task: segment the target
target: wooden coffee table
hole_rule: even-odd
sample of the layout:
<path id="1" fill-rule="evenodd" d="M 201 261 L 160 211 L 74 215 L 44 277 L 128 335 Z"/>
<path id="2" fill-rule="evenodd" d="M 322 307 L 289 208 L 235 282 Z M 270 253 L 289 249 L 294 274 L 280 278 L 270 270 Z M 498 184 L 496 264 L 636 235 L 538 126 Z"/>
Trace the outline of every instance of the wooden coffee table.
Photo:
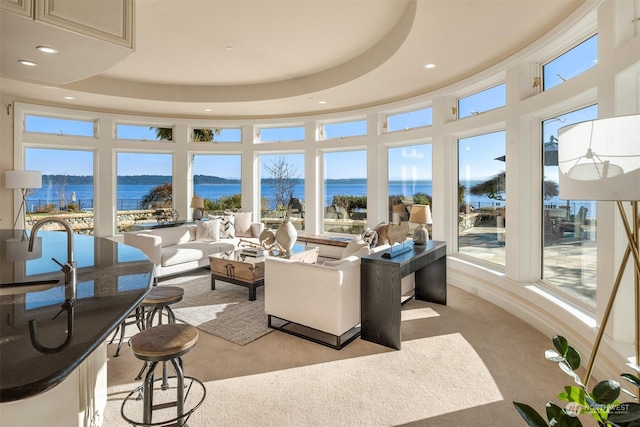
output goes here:
<path id="1" fill-rule="evenodd" d="M 215 291 L 215 281 L 218 280 L 249 288 L 249 301 L 256 300 L 256 288 L 264 285 L 264 270 L 265 266 L 264 257 L 256 258 L 242 255 L 242 247 L 232 252 L 223 252 L 209 256 L 211 273 L 211 289 Z M 318 248 L 301 245 L 295 245 L 291 254 L 287 256 L 280 256 L 293 261 L 299 261 L 309 263 L 313 263 L 317 262 L 318 254 Z"/>

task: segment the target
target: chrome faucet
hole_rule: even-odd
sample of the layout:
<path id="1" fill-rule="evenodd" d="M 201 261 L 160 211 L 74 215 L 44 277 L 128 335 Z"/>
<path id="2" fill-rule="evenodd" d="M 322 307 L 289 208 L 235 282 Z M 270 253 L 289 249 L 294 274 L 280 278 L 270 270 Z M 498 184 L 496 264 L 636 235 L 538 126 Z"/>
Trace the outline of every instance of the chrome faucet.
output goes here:
<path id="1" fill-rule="evenodd" d="M 35 318 L 29 321 L 30 336 L 32 344 L 38 351 L 49 354 L 59 352 L 69 344 L 73 335 L 74 319 L 74 311 L 77 287 L 76 263 L 74 257 L 73 229 L 69 223 L 65 220 L 57 217 L 46 217 L 36 222 L 31 231 L 28 250 L 32 253 L 38 230 L 45 224 L 51 222 L 57 223 L 63 226 L 67 235 L 67 262 L 63 264 L 54 258 L 51 259 L 63 268 L 60 268 L 65 275 L 65 300 L 61 307 L 60 312 L 52 319 L 54 319 L 63 311 L 67 311 L 67 337 L 64 343 L 57 347 L 52 348 L 46 347 L 39 343 L 37 339 L 37 328 Z"/>
<path id="2" fill-rule="evenodd" d="M 37 236 L 38 230 L 45 224 L 51 222 L 57 223 L 63 226 L 67 234 L 67 262 L 63 264 L 54 258 L 52 258 L 54 262 L 61 266 L 62 270 L 65 274 L 65 286 L 66 284 L 65 294 L 66 298 L 75 300 L 77 283 L 76 267 L 76 263 L 74 259 L 74 254 L 73 229 L 69 223 L 65 220 L 57 217 L 46 217 L 36 222 L 32 229 L 28 248 L 29 252 L 33 252 L 33 247 Z"/>

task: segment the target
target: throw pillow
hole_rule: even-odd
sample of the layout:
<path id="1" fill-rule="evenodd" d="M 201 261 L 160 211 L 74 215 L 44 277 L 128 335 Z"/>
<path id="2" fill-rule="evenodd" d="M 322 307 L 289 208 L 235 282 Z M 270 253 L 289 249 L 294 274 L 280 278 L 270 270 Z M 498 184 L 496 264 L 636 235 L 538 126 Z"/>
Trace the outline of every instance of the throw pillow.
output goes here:
<path id="1" fill-rule="evenodd" d="M 252 212 L 237 212 L 233 214 L 235 222 L 235 236 L 240 237 L 252 237 L 252 231 L 251 227 L 252 217 Z"/>
<path id="2" fill-rule="evenodd" d="M 232 215 L 226 215 L 222 216 L 209 217 L 211 218 L 219 220 L 219 238 L 223 239 L 230 238 L 235 238 L 235 217 Z"/>
<path id="3" fill-rule="evenodd" d="M 357 252 L 362 248 L 370 249 L 368 243 L 361 239 L 359 235 L 349 242 L 343 251 L 341 258 L 343 259 L 355 254 Z"/>
<path id="4" fill-rule="evenodd" d="M 362 240 L 363 240 L 369 244 L 369 248 L 373 248 L 377 246 L 378 236 L 377 232 L 368 228 L 363 232 L 362 236 Z"/>
<path id="5" fill-rule="evenodd" d="M 196 240 L 201 241 L 218 241 L 220 237 L 220 219 L 213 219 L 206 221 L 196 220 Z"/>
<path id="6" fill-rule="evenodd" d="M 389 224 L 383 222 L 379 224 L 374 227 L 374 230 L 377 234 L 377 242 L 376 246 L 379 246 L 389 244 L 389 240 L 388 231 Z"/>

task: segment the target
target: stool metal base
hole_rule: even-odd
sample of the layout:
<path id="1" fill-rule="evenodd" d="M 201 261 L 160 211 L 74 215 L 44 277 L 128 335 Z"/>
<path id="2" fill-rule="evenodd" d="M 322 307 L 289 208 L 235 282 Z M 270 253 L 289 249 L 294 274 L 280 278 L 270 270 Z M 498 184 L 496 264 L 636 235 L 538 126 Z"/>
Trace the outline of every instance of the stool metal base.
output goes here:
<path id="1" fill-rule="evenodd" d="M 183 402 L 184 408 L 182 416 L 158 420 L 154 422 L 141 420 L 140 417 L 144 415 L 144 400 L 138 400 L 138 396 L 142 393 L 145 385 L 141 385 L 129 393 L 125 398 L 121 407 L 121 415 L 124 420 L 130 424 L 135 426 L 154 427 L 161 427 L 178 426 L 187 427 L 187 422 L 189 418 L 198 407 L 203 403 L 206 396 L 206 389 L 203 383 L 199 380 L 193 377 L 185 376 L 184 381 L 185 392 Z M 164 401 L 156 403 L 150 408 L 154 411 L 160 411 L 176 407 L 179 403 L 177 401 Z M 179 382 L 176 376 L 169 377 L 170 383 L 169 391 L 161 391 L 157 388 L 152 387 L 152 390 L 157 394 L 171 393 L 172 390 L 177 392 L 178 382 Z M 152 382 L 153 384 L 164 380 L 160 377 Z M 202 396 L 198 398 L 197 393 L 202 393 Z M 136 414 L 131 416 L 126 414 Z"/>

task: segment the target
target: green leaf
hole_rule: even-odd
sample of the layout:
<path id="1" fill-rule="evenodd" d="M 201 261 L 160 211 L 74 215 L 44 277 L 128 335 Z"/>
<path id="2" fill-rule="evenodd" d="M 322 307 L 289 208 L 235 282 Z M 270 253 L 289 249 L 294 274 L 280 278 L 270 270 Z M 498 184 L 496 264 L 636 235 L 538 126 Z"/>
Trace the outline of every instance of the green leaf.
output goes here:
<path id="1" fill-rule="evenodd" d="M 620 385 L 617 381 L 611 380 L 606 380 L 597 384 L 594 388 L 592 394 L 595 401 L 599 404 L 604 404 L 604 405 L 612 403 L 619 397 L 620 393 Z"/>
<path id="2" fill-rule="evenodd" d="M 566 413 L 563 409 L 551 402 L 548 402 L 546 406 L 547 410 L 547 416 L 551 425 L 557 427 L 582 427 L 581 423 L 577 417 L 572 417 L 566 414 Z"/>
<path id="3" fill-rule="evenodd" d="M 584 407 L 588 406 L 586 398 L 586 392 L 582 389 L 578 387 L 572 386 L 565 386 L 565 391 L 556 397 L 561 400 L 569 402 L 574 402 Z"/>
<path id="4" fill-rule="evenodd" d="M 579 352 L 572 347 L 569 347 L 566 353 L 565 352 L 565 357 L 566 361 L 571 368 L 575 371 L 576 370 L 580 367 L 581 362 L 581 358 Z"/>
<path id="5" fill-rule="evenodd" d="M 629 373 L 624 373 L 620 376 L 637 387 L 640 387 L 640 379 L 639 377 Z"/>
<path id="6" fill-rule="evenodd" d="M 565 356 L 568 350 L 569 346 L 567 341 L 563 336 L 555 335 L 552 339 L 555 348 L 561 355 Z"/>
<path id="7" fill-rule="evenodd" d="M 522 417 L 527 423 L 531 427 L 548 427 L 548 425 L 542 417 L 533 408 L 528 405 L 522 403 L 514 402 L 513 403 L 516 409 Z"/>
<path id="8" fill-rule="evenodd" d="M 617 424 L 624 423 L 628 423 L 634 421 L 640 421 L 640 404 L 634 403 L 624 403 L 610 409 L 608 419 L 609 421 Z"/>

